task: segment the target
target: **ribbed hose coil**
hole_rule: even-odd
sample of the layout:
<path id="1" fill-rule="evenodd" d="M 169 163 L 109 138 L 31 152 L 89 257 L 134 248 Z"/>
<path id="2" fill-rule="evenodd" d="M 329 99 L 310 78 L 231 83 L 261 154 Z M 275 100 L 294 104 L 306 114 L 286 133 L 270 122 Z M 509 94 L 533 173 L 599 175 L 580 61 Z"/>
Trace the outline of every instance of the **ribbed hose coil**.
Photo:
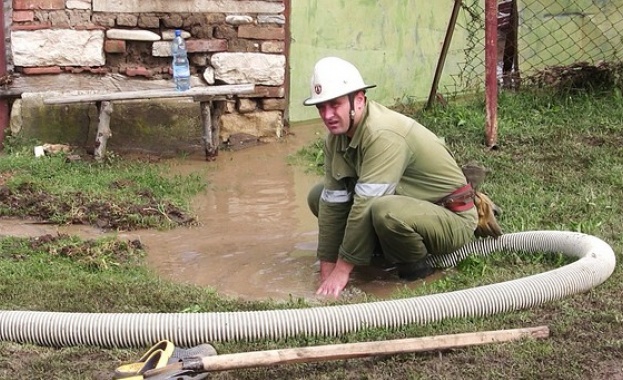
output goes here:
<path id="1" fill-rule="evenodd" d="M 527 308 L 589 290 L 607 280 L 614 270 L 616 261 L 612 248 L 599 238 L 585 234 L 559 231 L 534 231 L 508 234 L 495 239 L 478 240 L 451 254 L 431 258 L 431 264 L 440 267 L 452 267 L 469 255 L 487 255 L 495 251 L 559 253 L 580 259 L 572 263 L 548 272 L 506 282 L 457 291 L 411 298 L 356 304 L 296 309 L 242 312 L 117 314 L 113 313 L 72 313 L 17 311 L 0 311 L 0 340 L 59 347 L 83 345 L 106 347 L 145 347 L 165 338 L 182 347 L 188 347 L 207 342 L 246 341 L 303 336 L 335 336 L 372 327 L 392 329 L 408 324 L 426 324 L 449 318 L 478 317 Z"/>

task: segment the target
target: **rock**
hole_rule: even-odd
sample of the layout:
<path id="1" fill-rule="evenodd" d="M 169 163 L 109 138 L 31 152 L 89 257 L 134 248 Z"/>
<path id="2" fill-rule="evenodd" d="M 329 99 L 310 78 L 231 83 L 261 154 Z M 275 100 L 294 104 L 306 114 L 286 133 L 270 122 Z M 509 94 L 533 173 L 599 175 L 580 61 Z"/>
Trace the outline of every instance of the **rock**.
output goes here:
<path id="1" fill-rule="evenodd" d="M 282 85 L 285 81 L 285 56 L 272 54 L 250 53 L 231 53 L 226 52 L 214 54 L 211 58 L 211 64 L 215 71 L 215 79 L 221 80 L 228 84 L 236 84 L 253 83 L 257 85 L 262 85 L 275 86 Z"/>
<path id="2" fill-rule="evenodd" d="M 137 30 L 115 29 L 110 29 L 106 31 L 106 37 L 110 39 L 123 40 L 146 41 L 157 41 L 161 40 L 161 36 L 151 31 L 143 30 Z"/>
<path id="3" fill-rule="evenodd" d="M 72 147 L 68 145 L 62 144 L 44 144 L 43 146 L 43 150 L 46 154 L 51 155 L 61 153 L 69 153 L 72 151 Z"/>
<path id="4" fill-rule="evenodd" d="M 206 82 L 206 83 L 210 85 L 214 85 L 215 83 L 215 79 L 214 74 L 215 76 L 214 70 L 213 68 L 208 66 L 209 67 L 206 67 L 203 73 L 203 78 Z"/>
<path id="5" fill-rule="evenodd" d="M 21 31 L 17 30 L 11 32 L 11 45 L 15 66 L 30 67 L 69 66 L 102 66 L 106 63 L 103 49 L 104 41 L 104 31 L 98 30 L 44 29 L 46 30 Z"/>
<path id="6" fill-rule="evenodd" d="M 253 23 L 253 19 L 251 16 L 239 15 L 230 15 L 226 17 L 226 23 L 236 26 L 239 25 L 249 24 Z"/>
<path id="7" fill-rule="evenodd" d="M 174 39 L 175 35 L 175 31 L 176 30 L 172 29 L 170 30 L 166 30 L 162 32 L 162 40 L 172 41 Z M 189 32 L 181 30 L 181 34 L 182 38 L 187 39 L 191 37 L 191 35 Z"/>

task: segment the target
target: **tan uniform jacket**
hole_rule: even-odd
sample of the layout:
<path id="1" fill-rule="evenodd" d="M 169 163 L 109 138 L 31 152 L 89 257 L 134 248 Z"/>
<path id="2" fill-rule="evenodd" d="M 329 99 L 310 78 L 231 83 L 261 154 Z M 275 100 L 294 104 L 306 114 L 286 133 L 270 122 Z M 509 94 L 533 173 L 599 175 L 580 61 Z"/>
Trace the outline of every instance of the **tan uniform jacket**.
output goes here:
<path id="1" fill-rule="evenodd" d="M 373 101 L 368 100 L 364 117 L 358 126 L 352 140 L 345 135 L 328 135 L 325 144 L 325 169 L 324 188 L 319 207 L 319 236 L 318 257 L 323 261 L 335 262 L 339 258 L 356 265 L 368 265 L 376 242 L 369 211 L 370 202 L 376 197 L 395 194 L 435 202 L 466 184 L 464 175 L 442 140 L 415 120 L 393 111 Z"/>

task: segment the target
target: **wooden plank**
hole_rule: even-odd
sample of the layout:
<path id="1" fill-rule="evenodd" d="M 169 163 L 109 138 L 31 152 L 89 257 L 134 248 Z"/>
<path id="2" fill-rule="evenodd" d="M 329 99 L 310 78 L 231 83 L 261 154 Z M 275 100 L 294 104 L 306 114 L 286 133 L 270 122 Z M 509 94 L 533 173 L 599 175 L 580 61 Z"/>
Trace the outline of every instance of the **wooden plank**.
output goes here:
<path id="1" fill-rule="evenodd" d="M 56 104 L 85 103 L 103 101 L 126 100 L 138 100 L 164 98 L 183 98 L 190 97 L 192 98 L 201 97 L 233 95 L 253 93 L 256 87 L 252 84 L 240 84 L 238 85 L 225 85 L 202 87 L 194 87 L 189 90 L 180 92 L 174 89 L 158 89 L 138 91 L 116 92 L 109 92 L 92 94 L 61 96 L 44 99 L 44 104 Z"/>
<path id="2" fill-rule="evenodd" d="M 204 357 L 196 362 L 180 363 L 171 364 L 162 368 L 146 371 L 143 376 L 144 379 L 171 371 L 186 369 L 202 372 L 220 371 L 258 367 L 263 367 L 286 364 L 346 359 L 385 355 L 409 353 L 462 347 L 514 341 L 526 338 L 536 339 L 549 337 L 549 329 L 546 325 L 538 327 L 444 335 L 373 342 L 366 342 L 318 346 L 231 354 Z"/>
<path id="3" fill-rule="evenodd" d="M 25 93 L 45 93 L 50 92 L 61 95 L 65 92 L 78 94 L 129 91 L 147 90 L 156 89 L 170 89 L 174 86 L 171 80 L 157 79 L 139 79 L 118 74 L 103 75 L 75 74 L 59 74 L 55 75 L 42 75 L 22 76 L 16 75 L 10 85 L 0 87 L 0 98 L 7 97 L 20 97 Z"/>
<path id="4" fill-rule="evenodd" d="M 20 97 L 24 94 L 52 93 L 55 95 L 68 96 L 82 94 L 93 94 L 119 92 L 153 90 L 174 90 L 174 85 L 171 79 L 152 79 L 129 77 L 119 74 L 96 75 L 86 74 L 25 75 L 15 74 L 10 84 L 0 87 L 0 98 Z M 198 85 L 201 81 L 197 76 L 193 76 L 192 80 L 196 87 L 206 87 L 207 85 Z M 258 92 L 258 96 L 263 95 Z"/>

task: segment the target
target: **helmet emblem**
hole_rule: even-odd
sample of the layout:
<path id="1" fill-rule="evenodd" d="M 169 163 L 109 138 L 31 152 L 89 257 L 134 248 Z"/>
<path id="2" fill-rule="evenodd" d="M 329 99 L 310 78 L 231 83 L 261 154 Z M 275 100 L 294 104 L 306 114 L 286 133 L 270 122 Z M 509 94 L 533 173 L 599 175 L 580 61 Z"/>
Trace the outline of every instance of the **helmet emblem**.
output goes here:
<path id="1" fill-rule="evenodd" d="M 322 86 L 320 84 L 316 84 L 314 87 L 314 90 L 317 95 L 320 95 L 322 92 Z"/>

